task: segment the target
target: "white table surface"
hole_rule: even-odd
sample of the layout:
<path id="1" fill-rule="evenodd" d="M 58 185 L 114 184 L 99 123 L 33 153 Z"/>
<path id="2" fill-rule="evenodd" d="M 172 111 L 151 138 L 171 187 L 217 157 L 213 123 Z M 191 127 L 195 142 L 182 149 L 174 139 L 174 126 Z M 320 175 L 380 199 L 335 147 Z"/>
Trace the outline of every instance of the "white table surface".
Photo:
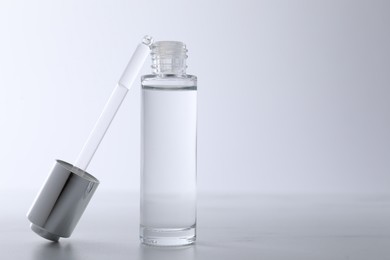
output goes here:
<path id="1" fill-rule="evenodd" d="M 342 259 L 365 260 L 390 259 L 390 195 L 279 194 L 198 195 L 198 239 L 196 245 L 179 248 L 159 248 L 140 245 L 138 238 L 139 211 L 138 194 L 121 192 L 106 192 L 98 190 L 71 237 L 67 239 L 60 239 L 59 243 L 48 242 L 31 231 L 25 215 L 35 195 L 35 191 L 0 191 L 0 251 L 3 259 L 43 260 L 49 259 L 83 260 L 116 259 L 139 259 L 143 260 L 156 259 L 182 260 L 191 259 L 233 259 L 237 260 L 256 259 L 286 259 L 290 260 L 319 259 L 333 260 Z"/>

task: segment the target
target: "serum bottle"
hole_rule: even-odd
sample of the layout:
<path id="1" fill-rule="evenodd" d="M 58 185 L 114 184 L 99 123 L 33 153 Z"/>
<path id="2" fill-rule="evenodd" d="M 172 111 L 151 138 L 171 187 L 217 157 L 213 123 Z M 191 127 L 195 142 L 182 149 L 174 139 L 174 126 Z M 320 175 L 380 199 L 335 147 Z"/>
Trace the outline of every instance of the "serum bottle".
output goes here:
<path id="1" fill-rule="evenodd" d="M 142 243 L 150 245 L 163 246 L 175 246 L 193 244 L 196 239 L 196 161 L 197 129 L 197 80 L 196 76 L 186 74 L 186 67 L 187 49 L 183 43 L 172 41 L 162 41 L 151 44 L 152 66 L 152 74 L 142 76 L 141 119 L 141 193 L 140 238 Z"/>

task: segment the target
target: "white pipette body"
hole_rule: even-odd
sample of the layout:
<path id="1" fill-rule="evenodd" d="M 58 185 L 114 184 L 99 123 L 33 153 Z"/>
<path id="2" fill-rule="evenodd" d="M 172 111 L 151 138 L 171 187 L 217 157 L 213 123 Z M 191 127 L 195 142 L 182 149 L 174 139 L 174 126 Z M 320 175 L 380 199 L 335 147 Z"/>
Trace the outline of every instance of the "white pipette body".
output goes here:
<path id="1" fill-rule="evenodd" d="M 93 157 L 118 110 L 128 91 L 133 84 L 143 65 L 150 52 L 150 46 L 154 40 L 150 37 L 145 35 L 142 42 L 138 45 L 122 75 L 105 106 L 101 114 L 80 153 L 74 165 L 75 167 L 85 171 Z"/>

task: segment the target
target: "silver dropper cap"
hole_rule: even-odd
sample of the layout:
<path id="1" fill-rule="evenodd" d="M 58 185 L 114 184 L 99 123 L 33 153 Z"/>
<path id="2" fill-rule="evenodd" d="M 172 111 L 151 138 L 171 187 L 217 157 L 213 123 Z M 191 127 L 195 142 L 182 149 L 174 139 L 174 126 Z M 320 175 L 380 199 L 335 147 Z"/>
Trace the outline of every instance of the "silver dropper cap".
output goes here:
<path id="1" fill-rule="evenodd" d="M 31 224 L 31 229 L 40 236 L 52 241 L 58 241 L 60 237 L 66 238 L 70 236 L 82 215 L 99 184 L 99 182 L 96 178 L 84 171 L 64 161 L 57 160 L 53 168 L 51 173 L 47 179 L 29 211 L 27 216 Z"/>

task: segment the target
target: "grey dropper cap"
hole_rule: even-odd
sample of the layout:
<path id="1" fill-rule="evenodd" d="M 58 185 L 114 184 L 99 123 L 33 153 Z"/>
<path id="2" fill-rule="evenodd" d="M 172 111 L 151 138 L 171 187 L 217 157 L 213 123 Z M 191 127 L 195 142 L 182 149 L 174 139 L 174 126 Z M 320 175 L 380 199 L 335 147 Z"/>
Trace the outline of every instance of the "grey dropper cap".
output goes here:
<path id="1" fill-rule="evenodd" d="M 96 178 L 84 171 L 64 161 L 57 160 L 50 174 L 30 209 L 27 216 L 31 223 L 31 229 L 40 236 L 52 241 L 58 241 L 60 237 L 68 238 L 71 235 L 99 184 L 99 182 Z"/>

